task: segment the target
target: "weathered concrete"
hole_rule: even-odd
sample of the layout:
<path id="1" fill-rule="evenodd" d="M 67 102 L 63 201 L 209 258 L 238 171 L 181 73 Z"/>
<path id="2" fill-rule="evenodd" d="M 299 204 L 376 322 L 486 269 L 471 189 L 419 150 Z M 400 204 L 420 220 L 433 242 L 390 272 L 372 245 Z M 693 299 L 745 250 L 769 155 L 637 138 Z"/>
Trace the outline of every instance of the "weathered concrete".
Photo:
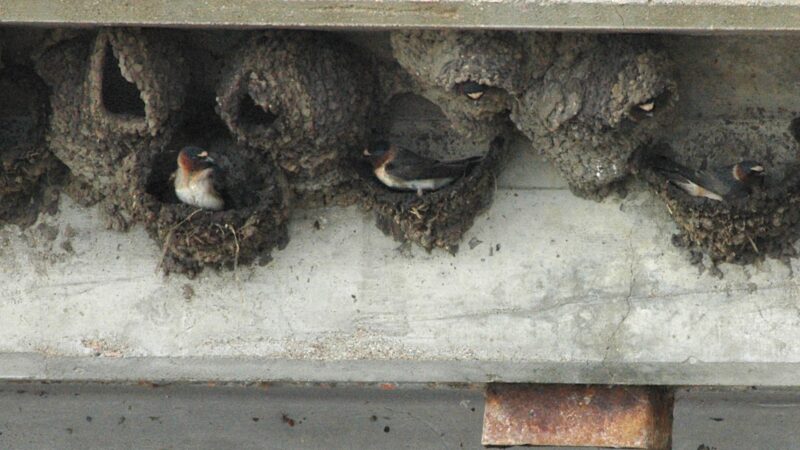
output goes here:
<path id="1" fill-rule="evenodd" d="M 269 265 L 220 274 L 206 273 L 193 282 L 177 275 L 165 279 L 155 271 L 160 251 L 139 228 L 126 235 L 103 230 L 96 211 L 79 208 L 64 199 L 61 216 L 21 233 L 14 226 L 0 230 L 2 248 L 0 305 L 0 378 L 137 380 L 144 379 L 346 381 L 505 381 L 688 384 L 752 384 L 783 385 L 800 383 L 798 287 L 790 268 L 772 260 L 756 267 L 722 266 L 726 278 L 720 280 L 687 263 L 687 254 L 668 243 L 673 229 L 662 206 L 649 194 L 639 193 L 598 203 L 576 199 L 555 179 L 513 176 L 516 170 L 544 165 L 524 153 L 500 182 L 494 207 L 478 219 L 458 256 L 403 247 L 379 234 L 369 217 L 349 208 L 300 212 L 291 225 L 292 242 Z M 51 225 L 59 230 L 54 241 L 47 240 Z"/>
<path id="2" fill-rule="evenodd" d="M 566 1 L 528 0 L 520 1 L 460 0 L 438 1 L 402 0 L 354 0 L 346 1 L 308 0 L 292 1 L 270 0 L 138 0 L 134 2 L 121 2 L 113 0 L 4 0 L 0 4 L 0 22 L 16 24 L 67 24 L 71 25 L 106 24 L 172 26 L 239 27 L 279 26 L 286 27 L 356 27 L 383 28 L 406 27 L 475 27 L 574 30 L 611 30 L 640 31 L 644 30 L 735 31 L 771 30 L 779 31 L 800 29 L 800 5 L 790 0 L 702 0 L 633 0 L 622 2 L 616 0 Z"/>

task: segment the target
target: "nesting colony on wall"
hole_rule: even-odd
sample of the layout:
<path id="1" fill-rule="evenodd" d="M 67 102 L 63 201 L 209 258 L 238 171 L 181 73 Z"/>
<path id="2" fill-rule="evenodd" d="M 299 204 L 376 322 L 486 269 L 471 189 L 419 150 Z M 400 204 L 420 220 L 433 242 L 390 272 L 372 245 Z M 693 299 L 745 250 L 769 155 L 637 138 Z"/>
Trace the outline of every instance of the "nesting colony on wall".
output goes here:
<path id="1" fill-rule="evenodd" d="M 268 152 L 273 155 L 280 168 L 284 171 L 293 193 L 305 204 L 335 198 L 340 189 L 355 180 L 349 163 L 363 148 L 367 141 L 368 122 L 373 103 L 374 74 L 372 70 L 354 47 L 338 41 L 333 35 L 324 33 L 271 31 L 259 33 L 246 40 L 227 62 L 217 93 L 218 112 L 232 133 L 241 142 Z"/>
<path id="2" fill-rule="evenodd" d="M 598 197 L 629 173 L 629 156 L 669 119 L 677 94 L 667 58 L 649 38 L 498 31 L 400 31 L 389 33 L 391 59 L 372 55 L 328 32 L 278 31 L 208 33 L 190 43 L 192 32 L 110 28 L 55 33 L 36 57 L 36 70 L 49 86 L 51 111 L 45 135 L 52 152 L 70 170 L 73 184 L 92 190 L 82 197 L 101 198 L 115 229 L 141 222 L 162 248 L 161 265 L 167 270 L 195 274 L 204 267 L 231 267 L 248 262 L 269 260 L 271 250 L 288 242 L 286 223 L 292 207 L 358 203 L 376 212 L 378 227 L 393 237 L 454 252 L 478 213 L 490 205 L 499 170 L 506 159 L 514 128 L 520 130 L 560 170 L 577 194 Z M 451 184 L 423 194 L 398 191 L 380 183 L 364 165 L 362 153 L 370 139 L 400 138 L 422 156 L 439 160 L 483 156 Z M 220 211 L 200 210 L 177 201 L 172 182 L 178 151 L 187 144 L 206 148 L 225 173 L 226 206 Z M 408 103 L 433 110 L 428 129 L 396 126 L 397 114 Z M 48 173 L 50 165 L 34 163 L 29 181 Z M 215 54 L 205 40 L 213 40 L 222 37 Z"/>

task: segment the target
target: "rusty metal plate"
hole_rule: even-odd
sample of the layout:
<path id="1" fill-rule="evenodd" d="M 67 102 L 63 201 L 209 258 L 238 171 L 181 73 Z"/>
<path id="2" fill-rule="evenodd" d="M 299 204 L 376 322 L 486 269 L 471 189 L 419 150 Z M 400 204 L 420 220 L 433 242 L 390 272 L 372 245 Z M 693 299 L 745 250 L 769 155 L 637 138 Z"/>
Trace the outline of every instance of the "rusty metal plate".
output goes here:
<path id="1" fill-rule="evenodd" d="M 505 446 L 516 445 L 585 446 L 649 449 L 670 449 L 673 396 L 669 389 L 640 386 L 558 385 L 493 384 L 487 387 L 482 440 L 483 445 Z"/>

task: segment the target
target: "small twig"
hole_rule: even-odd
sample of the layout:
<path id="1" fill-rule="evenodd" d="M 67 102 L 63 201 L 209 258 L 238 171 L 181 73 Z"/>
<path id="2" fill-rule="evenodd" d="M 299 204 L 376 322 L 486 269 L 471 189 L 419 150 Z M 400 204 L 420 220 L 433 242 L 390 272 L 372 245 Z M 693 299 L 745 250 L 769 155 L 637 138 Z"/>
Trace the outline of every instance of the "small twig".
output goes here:
<path id="1" fill-rule="evenodd" d="M 758 255 L 760 252 L 756 244 L 753 239 L 748 236 L 747 237 L 754 250 Z"/>
<path id="2" fill-rule="evenodd" d="M 164 260 L 173 236 L 175 231 L 182 225 L 191 219 L 194 215 L 203 209 L 197 209 L 190 214 L 185 218 L 171 228 L 167 235 L 167 236 L 163 245 L 161 258 L 156 268 L 156 273 L 162 268 Z"/>
<path id="3" fill-rule="evenodd" d="M 238 273 L 237 271 L 240 252 L 240 246 L 237 234 L 234 227 L 227 223 L 225 227 L 230 229 L 233 235 L 235 244 L 234 272 L 235 276 L 238 282 Z"/>

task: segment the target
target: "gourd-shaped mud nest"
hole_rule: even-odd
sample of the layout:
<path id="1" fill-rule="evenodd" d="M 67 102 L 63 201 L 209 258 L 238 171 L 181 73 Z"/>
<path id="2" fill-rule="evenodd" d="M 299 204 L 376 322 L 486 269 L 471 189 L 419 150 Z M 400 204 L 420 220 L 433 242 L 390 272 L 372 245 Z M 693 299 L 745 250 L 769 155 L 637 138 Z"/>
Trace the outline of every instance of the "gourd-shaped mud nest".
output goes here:
<path id="1" fill-rule="evenodd" d="M 711 125 L 694 124 L 688 129 L 676 131 L 684 135 L 670 147 L 663 143 L 647 149 L 635 159 L 638 173 L 663 200 L 669 212 L 681 229 L 681 233 L 673 238 L 676 245 L 706 251 L 714 262 L 750 263 L 766 256 L 784 259 L 795 255 L 794 243 L 800 236 L 800 166 L 795 159 L 800 147 L 787 131 L 783 121 L 744 122 L 728 121 Z M 763 175 L 745 191 L 736 190 L 719 200 L 693 196 L 673 183 L 668 182 L 668 175 L 658 168 L 661 155 L 693 170 L 701 170 L 704 174 L 715 173 L 730 183 L 731 166 L 737 163 L 750 161 L 764 167 Z M 702 186 L 713 191 L 715 186 Z"/>
<path id="2" fill-rule="evenodd" d="M 451 122 L 454 129 L 465 137 L 490 141 L 508 122 L 508 115 L 512 107 L 514 96 L 520 94 L 529 75 L 526 56 L 518 33 L 494 31 L 446 31 L 412 30 L 392 32 L 391 39 L 393 54 L 398 62 L 412 77 L 413 82 L 410 92 L 424 97 L 438 106 Z"/>
<path id="3" fill-rule="evenodd" d="M 364 196 L 362 206 L 375 211 L 378 226 L 385 234 L 403 242 L 408 241 L 416 243 L 428 250 L 437 247 L 454 254 L 457 250 L 462 237 L 472 225 L 476 216 L 490 206 L 496 186 L 496 176 L 507 155 L 508 149 L 508 139 L 498 136 L 492 141 L 486 154 L 460 178 L 456 179 L 453 183 L 436 190 L 422 193 L 395 191 L 382 184 L 370 171 L 364 170 L 362 174 L 363 178 Z"/>
<path id="4" fill-rule="evenodd" d="M 121 186 L 114 184 L 125 159 L 132 157 L 149 157 L 159 152 L 170 140 L 180 121 L 180 109 L 184 101 L 188 77 L 183 60 L 172 40 L 164 39 L 161 30 L 104 29 L 96 33 L 79 33 L 71 38 L 55 42 L 38 57 L 37 71 L 52 88 L 51 103 L 53 112 L 47 134 L 51 149 L 69 168 L 73 175 L 85 182 L 101 195 L 109 198 L 107 205 L 117 204 L 114 191 Z M 127 224 L 128 211 L 125 215 L 117 225 L 124 228 Z"/>
<path id="5" fill-rule="evenodd" d="M 629 174 L 629 160 L 634 151 L 649 141 L 672 117 L 672 107 L 677 97 L 676 85 L 672 78 L 670 63 L 665 53 L 647 36 L 557 34 L 546 36 L 532 32 L 523 36 L 529 43 L 526 48 L 529 55 L 529 67 L 535 67 L 525 85 L 524 93 L 518 98 L 511 116 L 516 125 L 549 160 L 553 162 L 568 182 L 573 192 L 581 196 L 597 198 L 608 194 L 613 185 Z"/>
<path id="6" fill-rule="evenodd" d="M 270 262 L 271 251 L 276 247 L 282 248 L 288 241 L 286 224 L 288 217 L 287 200 L 283 178 L 272 157 L 262 150 L 235 143 L 215 130 L 205 135 L 198 133 L 180 133 L 165 150 L 149 158 L 142 154 L 126 159 L 119 174 L 119 180 L 127 180 L 126 209 L 132 212 L 136 221 L 141 221 L 162 250 L 160 265 L 165 272 L 179 272 L 193 276 L 205 267 L 218 268 L 235 268 L 239 265 Z M 221 169 L 220 185 L 225 204 L 222 210 L 212 211 L 181 203 L 175 194 L 173 173 L 177 168 L 178 151 L 188 145 L 198 145 L 208 152 Z"/>
<path id="7" fill-rule="evenodd" d="M 57 190 L 49 188 L 58 182 L 65 172 L 63 167 L 48 149 L 45 140 L 45 133 L 48 109 L 47 102 L 47 88 L 35 73 L 27 68 L 11 66 L 0 70 L 0 223 L 10 222 L 20 225 L 29 225 L 35 221 L 43 199 L 47 204 L 57 200 Z"/>
<path id="8" fill-rule="evenodd" d="M 347 191 L 356 177 L 349 162 L 366 144 L 376 76 L 357 54 L 356 49 L 325 33 L 271 31 L 260 33 L 246 40 L 238 52 L 234 53 L 227 63 L 217 93 L 218 112 L 232 133 L 242 142 L 271 153 L 279 166 L 286 173 L 289 184 L 299 203 L 309 205 L 340 201 L 342 191 Z"/>

